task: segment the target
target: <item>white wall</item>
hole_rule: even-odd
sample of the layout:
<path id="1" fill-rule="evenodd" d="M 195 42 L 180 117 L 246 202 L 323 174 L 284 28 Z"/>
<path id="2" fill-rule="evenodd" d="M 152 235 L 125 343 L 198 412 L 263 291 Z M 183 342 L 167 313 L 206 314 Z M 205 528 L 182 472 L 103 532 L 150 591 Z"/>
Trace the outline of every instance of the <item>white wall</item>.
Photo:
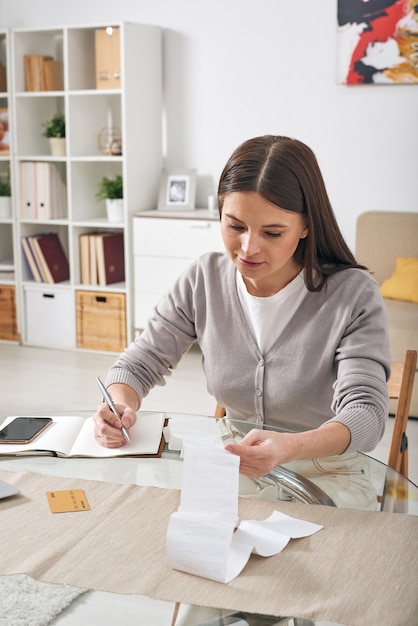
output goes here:
<path id="1" fill-rule="evenodd" d="M 159 25 L 164 28 L 165 85 L 167 130 L 166 161 L 168 167 L 196 167 L 198 171 L 198 205 L 205 204 L 209 186 L 216 183 L 222 167 L 234 148 L 244 139 L 266 133 L 290 135 L 308 143 L 317 155 L 339 223 L 350 246 L 354 246 L 356 216 L 368 210 L 418 211 L 418 85 L 374 86 L 344 86 L 336 84 L 336 0 L 167 0 L 73 0 L 66 2 L 51 0 L 0 0 L 0 28 L 41 27 L 101 23 L 126 20 Z"/>

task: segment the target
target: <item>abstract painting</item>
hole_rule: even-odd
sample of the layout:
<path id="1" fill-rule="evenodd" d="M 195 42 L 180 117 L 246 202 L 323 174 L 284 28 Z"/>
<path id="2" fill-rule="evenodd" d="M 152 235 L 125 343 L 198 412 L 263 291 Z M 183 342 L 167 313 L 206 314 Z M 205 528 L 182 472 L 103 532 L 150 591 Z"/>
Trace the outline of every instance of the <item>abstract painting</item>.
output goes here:
<path id="1" fill-rule="evenodd" d="M 342 84 L 418 84 L 418 0 L 338 0 L 338 26 L 337 81 Z"/>

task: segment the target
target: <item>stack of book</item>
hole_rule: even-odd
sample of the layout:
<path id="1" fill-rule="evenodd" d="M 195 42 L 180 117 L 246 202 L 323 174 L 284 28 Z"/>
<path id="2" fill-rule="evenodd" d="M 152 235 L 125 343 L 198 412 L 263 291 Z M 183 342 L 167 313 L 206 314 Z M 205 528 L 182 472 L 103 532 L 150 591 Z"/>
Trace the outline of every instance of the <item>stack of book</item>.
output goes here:
<path id="1" fill-rule="evenodd" d="M 58 91 L 63 90 L 63 79 L 62 62 L 53 59 L 51 56 L 46 56 L 38 54 L 33 54 L 29 55 L 24 55 L 24 63 L 26 91 Z"/>
<path id="2" fill-rule="evenodd" d="M 57 165 L 52 163 L 44 162 L 20 162 L 20 182 L 21 214 L 22 218 L 37 219 L 54 219 L 65 217 L 66 213 L 66 185 L 62 180 Z"/>
<path id="3" fill-rule="evenodd" d="M 49 232 L 23 237 L 21 239 L 22 248 L 32 277 L 36 282 L 55 283 L 61 282 L 69 279 L 69 265 L 67 257 L 57 233 L 55 232 Z"/>
<path id="4" fill-rule="evenodd" d="M 98 285 L 103 286 L 120 282 L 125 281 L 124 244 L 124 236 L 122 231 L 106 231 L 104 232 L 84 233 L 79 236 L 81 284 Z"/>

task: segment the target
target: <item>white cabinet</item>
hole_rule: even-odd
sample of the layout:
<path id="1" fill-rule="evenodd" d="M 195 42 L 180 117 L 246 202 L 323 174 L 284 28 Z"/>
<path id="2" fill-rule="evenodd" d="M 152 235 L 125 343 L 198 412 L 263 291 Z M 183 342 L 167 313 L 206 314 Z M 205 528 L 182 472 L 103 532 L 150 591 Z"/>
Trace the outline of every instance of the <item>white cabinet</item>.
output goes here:
<path id="1" fill-rule="evenodd" d="M 134 238 L 133 248 L 134 258 L 134 322 L 135 330 L 143 329 L 154 305 L 171 287 L 179 275 L 199 256 L 208 251 L 224 251 L 220 230 L 219 217 L 206 210 L 198 209 L 192 213 L 188 212 L 170 213 L 155 211 L 142 212 L 134 216 L 133 234 Z"/>
<path id="2" fill-rule="evenodd" d="M 48 316 L 32 324 L 32 316 L 42 303 L 47 302 L 49 311 L 54 311 L 54 296 L 62 318 L 60 323 L 70 328 L 60 345 L 59 332 L 53 340 L 54 347 L 77 348 L 76 332 L 75 295 L 80 290 L 98 290 L 124 294 L 126 303 L 126 330 L 127 344 L 133 337 L 133 267 L 132 238 L 129 228 L 133 214 L 156 206 L 162 163 L 162 31 L 157 27 L 124 22 L 108 24 L 38 29 L 18 29 L 11 31 L 11 53 L 12 95 L 0 93 L 0 106 L 11 101 L 13 118 L 15 188 L 12 220 L 0 220 L 0 247 L 15 258 L 16 280 L 20 304 L 19 323 L 23 342 L 34 345 L 47 345 L 45 330 Z M 96 284 L 81 284 L 79 235 L 89 232 L 104 232 L 110 230 L 122 231 L 124 235 L 125 281 L 98 288 Z M 34 281 L 21 249 L 21 238 L 48 231 L 57 232 L 69 260 L 70 278 L 64 283 L 48 285 L 48 293 L 53 295 L 48 302 L 42 296 L 47 285 Z M 37 172 L 41 163 L 53 164 L 62 182 L 64 198 L 60 215 L 53 219 L 28 212 L 24 174 L 32 165 Z M 57 90 L 31 89 L 25 73 L 25 60 L 38 55 L 53 58 L 62 74 L 62 83 Z M 123 175 L 124 212 L 122 221 L 115 223 L 107 221 L 105 203 L 96 199 L 97 184 L 103 176 L 112 178 L 118 175 Z M 42 136 L 43 124 L 57 113 L 65 114 L 66 127 L 66 153 L 62 156 L 52 156 L 47 138 Z M 108 61 L 105 55 L 97 59 L 96 37 L 100 30 L 102 40 L 107 28 L 110 38 L 117 33 L 110 56 L 112 80 L 107 81 L 105 66 Z M 121 136 L 121 150 L 106 150 L 100 142 L 108 125 L 118 129 Z M 7 36 L 0 33 L 0 46 Z M 5 166 L 0 155 L 0 171 Z M 12 249 L 13 240 L 16 246 L 16 254 Z"/>

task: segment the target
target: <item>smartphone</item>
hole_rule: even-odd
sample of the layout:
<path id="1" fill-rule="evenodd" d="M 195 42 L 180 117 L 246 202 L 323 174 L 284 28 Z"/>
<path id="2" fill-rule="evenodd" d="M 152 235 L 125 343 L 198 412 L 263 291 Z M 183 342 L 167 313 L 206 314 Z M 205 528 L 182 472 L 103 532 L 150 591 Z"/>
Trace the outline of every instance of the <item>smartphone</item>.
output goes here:
<path id="1" fill-rule="evenodd" d="M 0 430 L 0 444 L 23 444 L 30 443 L 50 425 L 54 421 L 49 417 L 17 417 Z"/>

